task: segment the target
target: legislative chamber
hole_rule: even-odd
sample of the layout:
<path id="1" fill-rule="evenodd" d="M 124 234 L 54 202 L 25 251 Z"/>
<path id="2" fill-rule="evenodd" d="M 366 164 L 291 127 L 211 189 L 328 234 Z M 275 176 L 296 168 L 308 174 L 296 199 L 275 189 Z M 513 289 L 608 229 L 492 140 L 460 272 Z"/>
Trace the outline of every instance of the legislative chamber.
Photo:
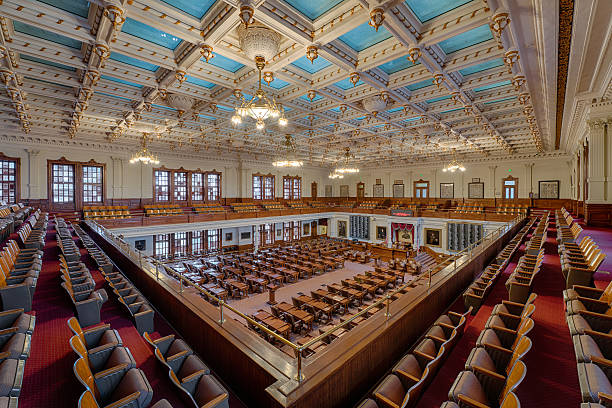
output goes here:
<path id="1" fill-rule="evenodd" d="M 0 408 L 425 408 L 612 407 L 612 0 L 0 0 L 0 344 Z"/>

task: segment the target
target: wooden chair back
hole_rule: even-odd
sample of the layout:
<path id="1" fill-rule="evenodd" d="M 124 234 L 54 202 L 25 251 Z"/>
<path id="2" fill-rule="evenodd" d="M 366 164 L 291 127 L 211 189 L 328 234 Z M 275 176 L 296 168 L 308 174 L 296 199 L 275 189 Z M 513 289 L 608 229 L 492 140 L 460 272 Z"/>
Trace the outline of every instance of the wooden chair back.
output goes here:
<path id="1" fill-rule="evenodd" d="M 510 360 L 506 368 L 506 376 L 508 376 L 513 367 L 517 361 L 523 358 L 532 347 L 532 342 L 529 337 L 523 336 L 520 340 L 512 355 Z"/>
<path id="2" fill-rule="evenodd" d="M 73 370 L 76 377 L 87 389 L 95 394 L 96 399 L 99 397 L 97 388 L 95 384 L 94 378 L 89 366 L 89 364 L 84 358 L 80 358 L 74 363 Z"/>
<path id="3" fill-rule="evenodd" d="M 514 391 L 523 380 L 525 378 L 527 369 L 525 364 L 521 360 L 517 360 L 509 374 L 506 380 L 506 383 L 502 392 L 499 399 L 500 403 L 505 399 L 508 394 Z"/>
<path id="4" fill-rule="evenodd" d="M 86 390 L 81 396 L 79 399 L 78 404 L 78 408 L 100 408 L 93 394 L 88 390 Z"/>

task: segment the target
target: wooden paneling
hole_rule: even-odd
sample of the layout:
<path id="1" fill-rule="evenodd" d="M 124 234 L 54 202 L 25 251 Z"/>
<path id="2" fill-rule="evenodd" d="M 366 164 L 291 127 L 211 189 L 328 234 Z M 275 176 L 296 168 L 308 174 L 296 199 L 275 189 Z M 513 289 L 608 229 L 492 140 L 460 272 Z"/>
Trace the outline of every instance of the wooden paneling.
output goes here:
<path id="1" fill-rule="evenodd" d="M 585 218 L 587 225 L 594 226 L 599 226 L 608 227 L 612 226 L 612 204 L 591 204 L 587 203 L 585 206 Z"/>

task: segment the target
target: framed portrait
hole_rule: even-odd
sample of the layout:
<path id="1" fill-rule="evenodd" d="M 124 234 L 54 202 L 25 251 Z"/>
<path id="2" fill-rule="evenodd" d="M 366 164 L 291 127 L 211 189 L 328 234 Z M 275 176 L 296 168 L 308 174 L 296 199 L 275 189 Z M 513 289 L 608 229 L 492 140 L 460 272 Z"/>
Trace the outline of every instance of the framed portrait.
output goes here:
<path id="1" fill-rule="evenodd" d="M 325 197 L 331 197 L 333 196 L 332 191 L 332 185 L 325 185 Z"/>
<path id="2" fill-rule="evenodd" d="M 240 239 L 243 240 L 250 239 L 251 237 L 251 232 L 241 232 Z"/>
<path id="3" fill-rule="evenodd" d="M 304 223 L 303 226 L 303 235 L 310 235 L 310 223 Z"/>
<path id="4" fill-rule="evenodd" d="M 376 238 L 380 240 L 385 240 L 387 237 L 387 228 L 384 226 L 377 226 L 376 233 Z"/>
<path id="5" fill-rule="evenodd" d="M 405 193 L 404 186 L 404 184 L 402 183 L 395 183 L 397 184 L 393 184 L 393 197 L 396 198 L 403 198 Z"/>
<path id="6" fill-rule="evenodd" d="M 472 183 L 468 183 L 468 198 L 473 199 L 483 199 L 484 197 L 484 183 L 482 182 L 470 182 Z"/>
<path id="7" fill-rule="evenodd" d="M 338 221 L 337 228 L 338 226 L 338 237 L 341 237 L 346 238 L 347 236 L 347 221 Z"/>
<path id="8" fill-rule="evenodd" d="M 373 187 L 373 197 L 384 197 L 384 185 L 382 184 L 374 184 Z"/>
<path id="9" fill-rule="evenodd" d="M 348 197 L 349 195 L 349 186 L 347 185 L 340 185 L 340 197 Z"/>
<path id="10" fill-rule="evenodd" d="M 135 240 L 135 244 L 134 245 L 136 249 L 142 251 L 146 250 L 146 240 Z"/>
<path id="11" fill-rule="evenodd" d="M 276 231 L 276 237 L 281 237 L 282 235 L 282 230 L 278 229 Z"/>
<path id="12" fill-rule="evenodd" d="M 441 247 L 441 238 L 442 230 L 440 229 L 436 229 L 426 228 L 424 229 L 425 241 L 426 245 L 434 247 Z"/>
<path id="13" fill-rule="evenodd" d="M 231 241 L 233 238 L 233 233 L 230 232 L 225 234 L 225 240 L 227 241 Z"/>
<path id="14" fill-rule="evenodd" d="M 538 181 L 538 197 L 541 199 L 559 199 L 559 184 L 560 184 L 559 180 L 548 180 L 544 181 Z"/>
<path id="15" fill-rule="evenodd" d="M 450 199 L 454 198 L 454 183 L 440 183 L 440 198 L 450 198 Z"/>

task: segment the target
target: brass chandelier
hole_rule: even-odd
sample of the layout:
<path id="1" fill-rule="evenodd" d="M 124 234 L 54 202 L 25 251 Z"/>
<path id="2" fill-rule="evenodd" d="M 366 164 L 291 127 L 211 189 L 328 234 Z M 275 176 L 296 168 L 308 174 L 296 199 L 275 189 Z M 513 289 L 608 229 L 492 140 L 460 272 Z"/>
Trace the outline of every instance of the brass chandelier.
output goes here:
<path id="1" fill-rule="evenodd" d="M 443 172 L 449 172 L 453 173 L 457 171 L 458 170 L 462 172 L 464 172 L 466 169 L 463 164 L 456 159 L 456 154 L 453 159 L 447 166 L 442 169 Z"/>
<path id="2" fill-rule="evenodd" d="M 241 93 L 239 99 L 240 105 L 235 107 L 235 112 L 231 119 L 233 124 L 237 125 L 241 123 L 243 118 L 248 116 L 255 120 L 257 129 L 262 131 L 265 127 L 265 120 L 269 118 L 278 119 L 278 125 L 283 126 L 287 125 L 289 121 L 285 118 L 283 105 L 276 103 L 273 95 L 270 99 L 262 88 L 262 70 L 265 65 L 265 58 L 257 56 L 255 60 L 259 76 L 258 88 L 255 94 L 250 100 L 246 100 Z"/>
<path id="3" fill-rule="evenodd" d="M 343 155 L 340 161 L 340 165 L 334 169 L 334 173 L 342 175 L 347 173 L 351 174 L 359 172 L 359 168 L 350 165 L 350 159 L 354 159 L 354 155 L 350 152 L 350 148 L 346 147 Z M 334 176 L 329 178 L 335 178 Z"/>
<path id="4" fill-rule="evenodd" d="M 299 167 L 303 166 L 303 162 L 297 159 L 295 151 L 295 145 L 293 139 L 290 135 L 286 135 L 282 146 L 286 148 L 288 154 L 284 157 L 280 157 L 271 164 L 275 167 Z"/>
<path id="5" fill-rule="evenodd" d="M 160 163 L 159 158 L 149 150 L 147 146 L 147 134 L 144 132 L 141 144 L 141 148 L 137 153 L 133 154 L 130 160 L 130 163 L 133 164 L 140 162 L 146 165 L 151 164 L 156 165 Z"/>

